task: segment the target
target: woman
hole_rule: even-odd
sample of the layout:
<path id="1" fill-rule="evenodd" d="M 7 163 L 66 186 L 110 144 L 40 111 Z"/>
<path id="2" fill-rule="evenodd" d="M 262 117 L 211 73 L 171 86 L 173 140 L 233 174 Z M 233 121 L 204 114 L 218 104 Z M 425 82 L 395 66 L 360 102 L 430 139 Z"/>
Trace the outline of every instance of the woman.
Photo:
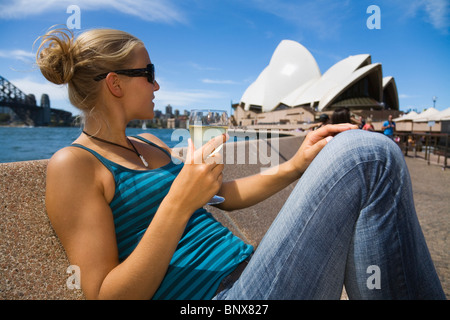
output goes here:
<path id="1" fill-rule="evenodd" d="M 113 30 L 93 30 L 83 33 L 75 41 L 69 31 L 53 30 L 43 36 L 37 55 L 37 62 L 44 76 L 53 83 L 67 83 L 71 102 L 84 113 L 84 131 L 73 144 L 55 153 L 48 165 L 46 199 L 48 215 L 71 263 L 80 267 L 82 288 L 87 299 L 264 299 L 339 298 L 344 280 L 350 298 L 444 298 L 415 213 L 408 173 L 400 153 L 384 139 L 360 133 L 351 125 L 326 126 L 309 134 L 293 158 L 264 174 L 223 183 L 221 158 L 217 154 L 205 160 L 227 137 L 217 137 L 197 151 L 189 140 L 185 164 L 171 162 L 169 147 L 149 133 L 134 137 L 125 136 L 126 123 L 134 119 L 149 119 L 153 118 L 154 94 L 159 88 L 147 50 L 141 41 L 124 32 Z M 219 208 L 233 210 L 257 204 L 301 177 L 299 183 L 256 251 L 233 235 L 202 208 L 215 193 L 222 195 L 226 200 Z M 367 290 L 367 268 L 371 264 L 381 268 L 381 290 Z M 352 152 L 353 148 L 366 146 L 363 152 Z"/>

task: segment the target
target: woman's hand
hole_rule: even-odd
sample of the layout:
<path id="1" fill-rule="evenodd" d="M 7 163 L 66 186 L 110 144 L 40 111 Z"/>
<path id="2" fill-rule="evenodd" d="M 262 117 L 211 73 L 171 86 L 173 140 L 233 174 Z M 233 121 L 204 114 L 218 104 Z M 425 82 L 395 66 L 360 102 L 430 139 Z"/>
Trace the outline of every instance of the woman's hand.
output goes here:
<path id="1" fill-rule="evenodd" d="M 349 130 L 359 128 L 355 125 L 349 124 L 339 124 L 335 125 L 328 125 L 324 126 L 317 130 L 309 132 L 305 138 L 301 146 L 293 158 L 292 157 L 289 161 L 294 170 L 300 174 L 304 172 L 316 156 L 322 149 L 332 138 L 334 136 L 341 132 Z"/>
<path id="2" fill-rule="evenodd" d="M 184 208 L 188 208 L 191 213 L 206 204 L 218 191 L 222 184 L 222 173 L 224 166 L 222 159 L 222 154 L 213 152 L 218 148 L 229 138 L 225 134 L 212 139 L 201 148 L 196 150 L 190 138 L 188 141 L 188 147 L 185 164 L 178 176 L 175 180 L 167 197 L 181 204 Z"/>

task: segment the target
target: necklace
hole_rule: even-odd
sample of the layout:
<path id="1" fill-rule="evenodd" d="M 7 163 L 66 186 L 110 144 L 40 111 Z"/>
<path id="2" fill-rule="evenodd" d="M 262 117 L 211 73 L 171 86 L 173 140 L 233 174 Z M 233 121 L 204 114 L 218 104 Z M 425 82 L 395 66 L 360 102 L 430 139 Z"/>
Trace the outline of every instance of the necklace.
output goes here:
<path id="1" fill-rule="evenodd" d="M 133 152 L 139 157 L 144 165 L 144 166 L 148 168 L 148 164 L 146 160 L 144 158 L 137 150 L 131 141 L 126 137 L 127 140 L 131 145 L 133 149 L 126 147 L 116 143 L 99 138 L 89 134 L 83 130 L 82 132 L 90 138 L 109 144 L 120 147 Z"/>

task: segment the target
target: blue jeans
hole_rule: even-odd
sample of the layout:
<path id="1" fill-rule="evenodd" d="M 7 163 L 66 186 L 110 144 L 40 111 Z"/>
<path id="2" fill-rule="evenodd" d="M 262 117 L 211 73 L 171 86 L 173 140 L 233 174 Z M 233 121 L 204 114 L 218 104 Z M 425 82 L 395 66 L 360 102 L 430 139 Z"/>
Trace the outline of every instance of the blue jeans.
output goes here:
<path id="1" fill-rule="evenodd" d="M 319 154 L 298 182 L 294 190 L 262 240 L 250 261 L 238 280 L 230 287 L 220 292 L 214 299 L 339 299 L 344 283 L 349 299 L 446 299 L 428 250 L 415 210 L 409 173 L 402 154 L 394 142 L 381 134 L 358 130 L 352 130 L 340 134 L 333 138 Z"/>

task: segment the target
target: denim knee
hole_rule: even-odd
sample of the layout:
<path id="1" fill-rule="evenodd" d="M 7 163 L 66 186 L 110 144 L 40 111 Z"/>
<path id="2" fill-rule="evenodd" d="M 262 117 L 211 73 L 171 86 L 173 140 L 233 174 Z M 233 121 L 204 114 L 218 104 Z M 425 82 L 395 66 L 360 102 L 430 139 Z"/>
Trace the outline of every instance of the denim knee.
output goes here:
<path id="1" fill-rule="evenodd" d="M 326 147 L 331 148 L 335 148 L 334 152 L 338 152 L 344 155 L 353 155 L 351 156 L 359 155 L 363 158 L 366 159 L 371 156 L 381 160 L 385 160 L 389 159 L 389 161 L 399 162 L 402 166 L 404 162 L 402 152 L 395 142 L 380 133 L 361 130 L 349 130 L 339 134 L 332 139 Z"/>

